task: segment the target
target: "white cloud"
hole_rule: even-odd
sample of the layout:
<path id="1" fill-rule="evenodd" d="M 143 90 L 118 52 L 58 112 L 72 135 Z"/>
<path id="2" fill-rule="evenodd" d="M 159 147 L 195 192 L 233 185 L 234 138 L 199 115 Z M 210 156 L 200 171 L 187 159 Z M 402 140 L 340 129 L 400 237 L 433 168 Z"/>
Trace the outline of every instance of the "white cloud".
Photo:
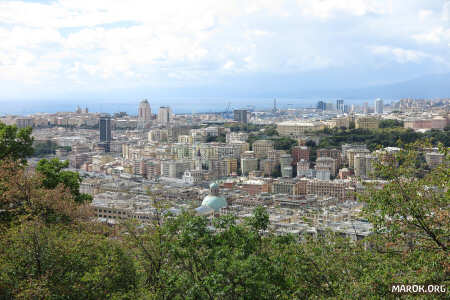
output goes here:
<path id="1" fill-rule="evenodd" d="M 422 9 L 424 10 L 420 10 L 418 14 L 419 20 L 423 21 L 425 20 L 431 16 L 432 16 L 433 12 L 432 11 L 427 9 Z"/>
<path id="2" fill-rule="evenodd" d="M 319 1 L 303 0 L 297 0 L 298 3 L 302 11 L 303 15 L 325 19 L 336 17 L 342 14 L 347 14 L 355 16 L 363 16 L 369 14 L 385 14 L 391 12 L 391 1 L 369 0 L 341 0 L 337 1 L 333 0 L 323 0 Z"/>
<path id="3" fill-rule="evenodd" d="M 413 36 L 416 41 L 420 43 L 429 43 L 438 44 L 442 42 L 446 43 L 450 42 L 450 28 L 446 29 L 442 27 L 437 27 L 426 33 L 417 34 Z"/>
<path id="4" fill-rule="evenodd" d="M 372 46 L 370 48 L 373 54 L 378 55 L 384 55 L 389 56 L 399 63 L 417 62 L 429 56 L 423 52 L 407 49 L 398 48 L 387 46 Z"/>
<path id="5" fill-rule="evenodd" d="M 0 1 L 0 79 L 18 82 L 24 81 L 43 85 L 57 81 L 67 84 L 88 85 L 99 83 L 119 84 L 132 86 L 137 84 L 170 85 L 172 80 L 193 83 L 203 82 L 227 74 L 235 75 L 259 72 L 281 74 L 364 65 L 368 61 L 367 57 L 374 54 L 378 57 L 403 64 L 420 62 L 426 59 L 436 63 L 439 56 L 419 47 L 412 49 L 411 45 L 401 46 L 402 42 L 418 41 L 418 45 L 430 43 L 437 47 L 448 47 L 449 40 L 448 17 L 449 3 L 441 7 L 441 12 L 419 0 L 305 0 L 289 1 L 255 0 L 245 1 L 235 0 L 221 1 L 199 0 L 194 1 L 88 0 L 61 0 L 46 4 L 32 3 L 25 1 Z M 366 45 L 384 45 L 372 47 Z"/>
<path id="6" fill-rule="evenodd" d="M 442 13 L 442 20 L 445 22 L 449 22 L 450 20 L 450 1 L 447 0 L 444 4 L 443 6 Z"/>

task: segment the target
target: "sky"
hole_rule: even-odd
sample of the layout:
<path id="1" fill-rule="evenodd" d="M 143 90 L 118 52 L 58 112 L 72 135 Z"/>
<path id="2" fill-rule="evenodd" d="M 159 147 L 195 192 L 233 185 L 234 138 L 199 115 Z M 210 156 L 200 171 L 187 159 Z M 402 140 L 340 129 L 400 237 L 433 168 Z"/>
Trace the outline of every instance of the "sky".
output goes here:
<path id="1" fill-rule="evenodd" d="M 19 1 L 0 0 L 0 102 L 27 99 L 94 99 L 105 98 L 136 99 L 163 96 L 259 96 L 270 97 L 278 95 L 294 96 L 309 92 L 316 95 L 329 90 L 356 89 L 399 82 L 432 74 L 450 74 L 450 1 L 444 0 L 238 0 L 215 1 L 209 0 L 176 1 L 170 0 L 95 0 Z"/>

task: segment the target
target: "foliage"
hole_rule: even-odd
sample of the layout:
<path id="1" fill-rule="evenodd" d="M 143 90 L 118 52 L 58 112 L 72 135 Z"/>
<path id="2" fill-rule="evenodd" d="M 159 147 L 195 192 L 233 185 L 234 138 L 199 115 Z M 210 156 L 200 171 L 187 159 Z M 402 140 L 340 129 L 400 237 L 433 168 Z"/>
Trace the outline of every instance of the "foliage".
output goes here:
<path id="1" fill-rule="evenodd" d="M 57 225 L 46 226 L 36 221 L 29 221 L 10 229 L 2 235 L 0 254 L 0 298 L 5 299 L 15 298 L 24 299 L 107 299 L 122 294 L 128 293 L 136 288 L 137 280 L 137 273 L 132 258 L 127 250 L 115 241 L 101 236 L 88 233 L 82 233 Z"/>
<path id="2" fill-rule="evenodd" d="M 443 164 L 423 175 L 424 170 L 417 169 L 417 161 L 423 146 L 422 144 L 413 144 L 408 146 L 408 149 L 402 150 L 389 158 L 390 162 L 386 163 L 386 158 L 381 158 L 376 166 L 376 174 L 388 180 L 382 189 L 371 188 L 369 196 L 363 198 L 367 204 L 365 211 L 367 217 L 375 227 L 377 233 L 381 233 L 389 241 L 395 241 L 397 248 L 421 249 L 425 248 L 429 251 L 448 251 L 448 237 L 450 233 L 448 220 L 449 216 L 447 208 L 450 203 L 450 195 L 449 186 L 450 170 L 448 166 L 450 157 L 446 149 L 442 148 L 445 156 Z"/>
<path id="3" fill-rule="evenodd" d="M 277 150 L 285 150 L 289 152 L 291 151 L 292 147 L 298 145 L 298 141 L 294 139 L 287 137 L 283 137 L 279 138 L 272 138 L 272 139 L 274 142 L 274 148 Z"/>
<path id="4" fill-rule="evenodd" d="M 216 142 L 225 143 L 226 141 L 226 136 L 223 134 L 222 134 L 218 136 L 208 136 L 206 142 Z"/>
<path id="5" fill-rule="evenodd" d="M 276 165 L 276 166 L 272 172 L 270 176 L 273 178 L 277 178 L 282 176 L 281 171 L 281 167 L 280 165 Z"/>
<path id="6" fill-rule="evenodd" d="M 359 143 L 366 144 L 371 151 L 375 150 L 378 146 L 387 147 L 391 147 L 398 146 L 402 144 L 408 144 L 429 138 L 432 144 L 436 145 L 440 142 L 446 147 L 450 147 L 450 132 L 446 131 L 431 130 L 424 133 L 416 132 L 410 129 L 396 128 L 387 128 L 376 130 L 354 129 L 343 130 L 339 129 L 328 129 L 317 133 L 322 136 L 318 148 L 330 148 L 339 147 L 343 144 L 350 143 Z"/>
<path id="7" fill-rule="evenodd" d="M 0 160 L 3 160 L 9 157 L 14 160 L 20 160 L 24 162 L 26 158 L 33 154 L 33 150 L 32 146 L 33 142 L 33 138 L 31 136 L 32 128 L 30 127 L 19 129 L 14 125 L 6 125 L 0 122 Z"/>
<path id="8" fill-rule="evenodd" d="M 44 176 L 43 185 L 45 188 L 52 189 L 56 187 L 60 184 L 62 184 L 69 189 L 74 198 L 77 202 L 82 203 L 93 199 L 88 195 L 80 194 L 79 190 L 80 184 L 82 180 L 80 176 L 77 172 L 68 171 L 63 169 L 68 167 L 68 161 L 61 161 L 56 158 L 50 160 L 44 159 L 40 160 L 37 165 L 36 170 Z"/>
<path id="9" fill-rule="evenodd" d="M 398 127 L 402 128 L 404 126 L 403 121 L 401 121 L 393 119 L 385 119 L 380 121 L 379 126 L 381 128 L 394 128 Z"/>
<path id="10" fill-rule="evenodd" d="M 279 136 L 279 134 L 277 130 L 276 129 L 276 125 L 267 125 L 264 129 L 264 131 L 265 135 L 270 136 Z"/>
<path id="11" fill-rule="evenodd" d="M 0 221 L 4 224 L 10 224 L 10 222 L 37 217 L 41 222 L 48 223 L 64 223 L 71 222 L 77 219 L 89 217 L 90 215 L 88 207 L 84 206 L 79 206 L 70 192 L 63 184 L 59 184 L 55 187 L 50 189 L 43 186 L 43 177 L 37 173 L 27 170 L 19 162 L 11 160 L 5 160 L 0 163 Z"/>
<path id="12" fill-rule="evenodd" d="M 386 261 L 395 263 L 403 262 L 396 272 L 404 278 L 403 282 L 420 282 L 424 284 L 437 282 L 448 286 L 449 280 L 448 260 L 449 254 L 449 211 L 450 197 L 449 182 L 450 176 L 448 148 L 439 145 L 444 157 L 444 162 L 439 166 L 431 171 L 421 170 L 416 165 L 422 150 L 431 146 L 430 144 L 415 143 L 407 146 L 398 153 L 387 158 L 381 156 L 376 166 L 376 174 L 388 180 L 381 189 L 371 185 L 367 186 L 367 192 L 361 195 L 361 199 L 367 204 L 364 210 L 365 217 L 374 225 L 374 233 L 369 240 L 374 246 L 374 252 L 382 254 Z"/>
<path id="13" fill-rule="evenodd" d="M 281 137 L 277 136 L 268 136 L 264 134 L 254 135 L 255 134 L 250 134 L 248 140 L 247 140 L 251 146 L 256 140 L 260 140 L 265 139 L 272 140 L 274 143 L 274 148 L 277 150 L 285 150 L 289 152 L 291 151 L 292 147 L 298 145 L 298 141 L 289 137 L 285 137 L 285 136 Z"/>
<path id="14" fill-rule="evenodd" d="M 233 132 L 253 132 L 258 131 L 264 128 L 264 125 L 251 124 L 233 123 L 227 123 L 223 125 L 225 126 L 223 127 L 229 128 Z"/>

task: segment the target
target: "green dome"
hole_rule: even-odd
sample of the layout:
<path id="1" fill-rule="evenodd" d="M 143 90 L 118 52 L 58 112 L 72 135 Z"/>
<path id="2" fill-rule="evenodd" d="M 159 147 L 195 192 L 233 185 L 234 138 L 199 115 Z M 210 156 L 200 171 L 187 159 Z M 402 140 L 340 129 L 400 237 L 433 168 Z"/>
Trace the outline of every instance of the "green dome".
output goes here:
<path id="1" fill-rule="evenodd" d="M 226 207 L 227 207 L 227 203 L 225 199 L 222 197 L 210 195 L 207 195 L 203 200 L 201 205 L 203 206 L 207 206 L 215 210 L 215 211 L 219 211 L 221 208 Z"/>
<path id="2" fill-rule="evenodd" d="M 219 187 L 217 183 L 213 182 L 215 183 L 211 183 L 209 187 L 210 189 L 217 188 Z"/>

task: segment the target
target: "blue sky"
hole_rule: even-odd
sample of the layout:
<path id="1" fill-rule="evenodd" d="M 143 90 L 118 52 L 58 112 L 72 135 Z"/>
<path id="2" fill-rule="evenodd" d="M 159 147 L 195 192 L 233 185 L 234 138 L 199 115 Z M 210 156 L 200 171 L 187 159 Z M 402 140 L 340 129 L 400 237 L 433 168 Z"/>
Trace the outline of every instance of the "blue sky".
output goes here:
<path id="1" fill-rule="evenodd" d="M 27 1 L 0 0 L 0 102 L 15 99 L 116 98 L 150 98 L 154 95 L 211 95 L 220 96 L 232 93 L 243 96 L 254 95 L 268 96 L 297 93 L 301 91 L 320 91 L 359 88 L 402 81 L 430 74 L 450 73 L 450 2 L 446 0 L 324 0 L 192 1 L 91 0 Z"/>

